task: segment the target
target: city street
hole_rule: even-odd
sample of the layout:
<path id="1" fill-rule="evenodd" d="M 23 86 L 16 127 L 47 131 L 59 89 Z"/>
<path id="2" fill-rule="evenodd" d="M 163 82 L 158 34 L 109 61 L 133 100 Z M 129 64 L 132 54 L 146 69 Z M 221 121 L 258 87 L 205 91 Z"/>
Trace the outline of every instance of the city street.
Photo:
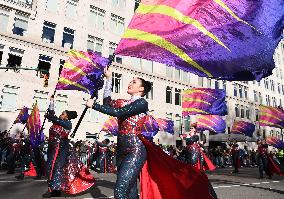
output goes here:
<path id="1" fill-rule="evenodd" d="M 212 173 L 208 173 L 209 178 L 213 185 L 219 198 L 220 199 L 267 199 L 265 198 L 274 199 L 284 199 L 284 177 L 275 176 L 271 179 L 258 179 L 258 172 L 257 168 L 243 168 L 238 175 L 230 174 L 231 168 L 227 168 L 225 169 L 219 169 Z M 20 198 L 23 199 L 40 199 L 42 194 L 47 190 L 47 188 L 45 180 L 36 181 L 31 178 L 27 178 L 23 181 L 19 181 L 15 180 L 14 175 L 8 175 L 4 172 L 0 172 L 0 188 L 1 198 L 10 199 Z M 71 197 L 66 196 L 65 198 L 93 198 L 100 199 L 113 198 L 113 189 L 115 182 L 115 174 L 98 174 L 94 173 L 97 179 L 97 185 L 86 193 Z"/>

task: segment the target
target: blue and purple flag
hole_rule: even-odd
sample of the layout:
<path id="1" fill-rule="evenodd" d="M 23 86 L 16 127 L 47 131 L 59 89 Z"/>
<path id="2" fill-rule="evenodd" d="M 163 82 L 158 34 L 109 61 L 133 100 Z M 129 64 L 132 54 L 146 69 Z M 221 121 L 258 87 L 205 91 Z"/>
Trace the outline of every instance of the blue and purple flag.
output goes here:
<path id="1" fill-rule="evenodd" d="M 264 77 L 271 75 L 275 65 L 273 59 L 273 55 L 276 47 L 281 39 L 284 25 L 284 11 L 283 0 L 265 0 L 259 1 L 245 0 L 142 0 L 122 38 L 116 50 L 116 54 L 141 58 L 158 62 L 196 74 L 199 76 L 219 79 L 248 81 L 249 80 L 259 80 Z"/>
<path id="2" fill-rule="evenodd" d="M 246 136 L 252 137 L 255 130 L 255 125 L 253 123 L 242 121 L 235 121 L 232 127 L 230 132 L 233 133 L 238 134 L 242 134 Z"/>
<path id="3" fill-rule="evenodd" d="M 266 138 L 266 140 L 267 144 L 271 145 L 276 148 L 279 149 L 284 149 L 284 142 L 278 138 L 276 137 L 270 137 Z"/>
<path id="4" fill-rule="evenodd" d="M 212 131 L 216 133 L 224 133 L 226 129 L 226 123 L 224 119 L 221 116 L 217 115 L 201 115 L 197 117 L 197 129 L 198 131 L 202 131 L 207 130 Z"/>
<path id="5" fill-rule="evenodd" d="M 43 143 L 44 139 L 44 134 L 42 130 L 41 131 L 41 126 L 40 113 L 38 107 L 37 102 L 36 102 L 33 107 L 33 109 L 27 121 L 27 129 L 29 133 L 31 146 L 34 148 L 37 147 Z"/>
<path id="6" fill-rule="evenodd" d="M 56 90 L 77 90 L 86 92 L 92 95 L 96 91 L 100 90 L 103 86 L 104 82 L 103 81 L 103 74 L 104 68 L 108 65 L 109 61 L 108 59 L 102 57 L 98 54 L 94 52 L 90 51 L 87 52 L 71 50 L 67 55 L 69 56 L 64 65 L 58 82 L 56 86 Z"/>
<path id="7" fill-rule="evenodd" d="M 16 119 L 15 118 L 14 124 L 18 123 L 22 123 L 23 124 L 27 122 L 29 116 L 28 112 L 28 108 L 24 106 L 21 110 L 19 114 Z"/>
<path id="8" fill-rule="evenodd" d="M 183 91 L 182 102 L 182 112 L 183 116 L 187 116 L 199 114 L 204 115 L 220 115 L 222 116 L 227 114 L 227 107 L 225 99 L 226 95 L 226 94 L 225 90 L 221 89 L 198 88 L 192 88 L 194 89 L 185 90 Z"/>

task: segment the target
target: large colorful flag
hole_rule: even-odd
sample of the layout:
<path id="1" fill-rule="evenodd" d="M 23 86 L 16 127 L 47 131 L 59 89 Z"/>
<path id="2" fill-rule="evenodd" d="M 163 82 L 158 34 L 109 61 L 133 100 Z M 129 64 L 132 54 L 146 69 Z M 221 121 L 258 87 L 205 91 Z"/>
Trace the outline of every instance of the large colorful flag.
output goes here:
<path id="1" fill-rule="evenodd" d="M 156 121 L 158 125 L 160 131 L 162 131 L 172 134 L 174 134 L 174 122 L 171 120 L 164 119 L 160 118 L 155 118 Z"/>
<path id="2" fill-rule="evenodd" d="M 197 117 L 197 130 L 202 131 L 207 130 L 212 131 L 216 133 L 224 133 L 226 129 L 226 123 L 221 116 L 217 115 L 201 115 Z"/>
<path id="3" fill-rule="evenodd" d="M 44 140 L 44 135 L 42 131 L 41 130 L 41 126 L 40 113 L 38 107 L 37 102 L 36 102 L 33 107 L 33 109 L 27 121 L 27 129 L 29 133 L 31 146 L 34 147 L 36 147 L 40 145 Z"/>
<path id="4" fill-rule="evenodd" d="M 117 135 L 118 133 L 118 122 L 117 118 L 113 117 L 109 117 L 105 122 L 101 130 L 101 131 L 110 133 L 114 135 Z"/>
<path id="5" fill-rule="evenodd" d="M 226 115 L 227 113 L 227 107 L 225 99 L 226 95 L 226 94 L 225 90 L 221 89 L 198 88 L 197 88 L 192 88 L 194 89 L 185 90 L 183 91 L 182 106 L 182 112 L 183 116 L 196 115 L 196 114 L 209 115 Z"/>
<path id="6" fill-rule="evenodd" d="M 280 108 L 277 108 L 269 106 L 262 106 L 261 104 L 259 112 L 259 125 L 262 126 L 268 126 L 280 128 L 284 128 L 284 110 Z"/>
<path id="7" fill-rule="evenodd" d="M 24 106 L 21 110 L 19 114 L 16 119 L 15 118 L 14 124 L 19 123 L 26 123 L 29 116 L 28 112 L 28 108 Z"/>
<path id="8" fill-rule="evenodd" d="M 155 118 L 151 115 L 147 115 L 144 122 L 142 126 L 142 132 L 141 132 L 144 137 L 148 139 L 152 139 L 159 131 L 159 126 Z"/>
<path id="9" fill-rule="evenodd" d="M 92 94 L 103 87 L 103 79 L 102 77 L 104 68 L 108 65 L 109 61 L 108 59 L 102 57 L 98 54 L 90 51 L 86 52 L 72 50 L 68 52 L 68 58 L 65 63 L 58 82 L 56 86 L 56 90 L 78 90 L 86 92 Z"/>
<path id="10" fill-rule="evenodd" d="M 233 80 L 259 80 L 272 74 L 272 71 L 275 66 L 273 59 L 274 52 L 281 38 L 284 25 L 284 11 L 283 0 L 268 0 L 262 1 L 240 0 L 191 0 L 142 0 L 122 38 L 116 50 L 116 54 L 147 59 L 165 64 L 205 77 Z"/>
<path id="11" fill-rule="evenodd" d="M 284 149 L 284 142 L 278 138 L 276 137 L 270 137 L 266 138 L 266 140 L 267 144 L 271 145 L 276 148 L 280 149 Z"/>
<path id="12" fill-rule="evenodd" d="M 232 127 L 230 132 L 232 133 L 239 134 L 243 134 L 247 136 L 252 137 L 255 130 L 255 125 L 253 123 L 242 121 L 235 121 Z"/>

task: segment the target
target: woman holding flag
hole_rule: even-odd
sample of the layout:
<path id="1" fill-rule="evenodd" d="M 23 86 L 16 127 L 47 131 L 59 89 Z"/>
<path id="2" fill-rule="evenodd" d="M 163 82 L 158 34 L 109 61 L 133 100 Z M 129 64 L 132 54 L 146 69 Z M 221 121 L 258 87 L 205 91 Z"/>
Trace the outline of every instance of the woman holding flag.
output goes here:
<path id="1" fill-rule="evenodd" d="M 76 194 L 84 191 L 94 185 L 95 181 L 94 177 L 90 173 L 84 165 L 79 159 L 76 155 L 75 150 L 69 145 L 69 141 L 68 136 L 72 128 L 72 124 L 70 120 L 74 119 L 78 116 L 76 111 L 63 111 L 59 117 L 55 116 L 54 107 L 54 97 L 52 96 L 50 102 L 49 110 L 46 116 L 53 124 L 49 131 L 49 135 L 47 156 L 47 160 L 48 188 L 48 192 L 42 195 L 46 198 L 53 197 L 59 197 L 62 192 L 69 194 Z"/>
<path id="2" fill-rule="evenodd" d="M 86 106 L 93 109 L 109 115 L 118 118 L 117 159 L 117 179 L 114 192 L 114 197 L 118 199 L 138 199 L 137 180 L 141 171 L 140 183 L 141 187 L 140 199 L 171 199 L 175 198 L 184 199 L 192 199 L 198 196 L 204 199 L 210 199 L 214 198 L 209 193 L 208 187 L 209 183 L 207 176 L 202 172 L 197 169 L 182 163 L 166 154 L 157 146 L 148 141 L 142 134 L 142 127 L 146 119 L 148 108 L 148 102 L 143 98 L 151 89 L 151 83 L 141 78 L 135 78 L 129 83 L 127 93 L 131 95 L 131 100 L 111 100 L 112 77 L 112 73 L 110 69 L 106 68 L 104 73 L 107 80 L 104 93 L 104 105 L 100 105 L 91 99 L 87 101 Z"/>

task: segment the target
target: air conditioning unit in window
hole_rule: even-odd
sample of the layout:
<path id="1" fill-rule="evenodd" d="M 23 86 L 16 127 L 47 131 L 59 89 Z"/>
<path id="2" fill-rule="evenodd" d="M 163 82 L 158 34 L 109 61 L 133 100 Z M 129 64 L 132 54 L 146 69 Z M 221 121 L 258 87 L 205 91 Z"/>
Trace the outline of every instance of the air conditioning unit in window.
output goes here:
<path id="1" fill-rule="evenodd" d="M 72 44 L 70 43 L 64 43 L 64 48 L 66 48 L 70 49 L 72 46 Z"/>
<path id="2" fill-rule="evenodd" d="M 43 42 L 46 43 L 51 43 L 51 40 L 47 38 L 43 38 Z"/>

